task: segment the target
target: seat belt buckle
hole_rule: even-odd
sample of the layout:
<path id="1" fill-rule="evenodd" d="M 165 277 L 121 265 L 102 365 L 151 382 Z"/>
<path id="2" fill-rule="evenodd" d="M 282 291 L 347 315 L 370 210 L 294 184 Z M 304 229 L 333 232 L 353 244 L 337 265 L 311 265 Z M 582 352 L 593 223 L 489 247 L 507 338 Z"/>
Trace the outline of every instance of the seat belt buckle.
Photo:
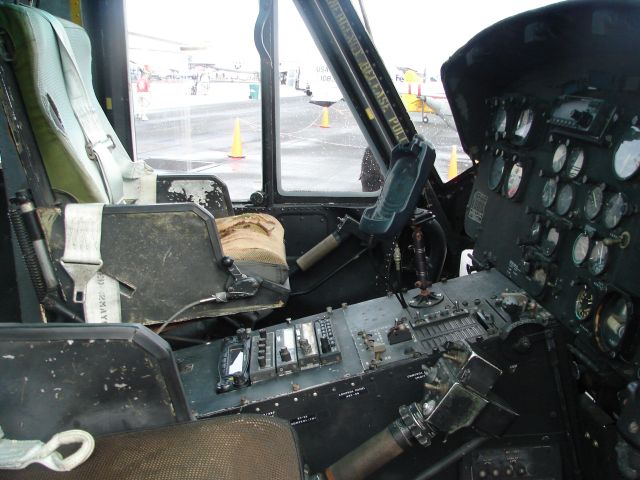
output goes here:
<path id="1" fill-rule="evenodd" d="M 103 266 L 103 261 L 99 259 L 99 263 L 85 263 L 77 262 L 61 259 L 60 263 L 73 281 L 74 286 L 73 293 L 73 303 L 85 303 L 86 291 L 88 283 Z"/>

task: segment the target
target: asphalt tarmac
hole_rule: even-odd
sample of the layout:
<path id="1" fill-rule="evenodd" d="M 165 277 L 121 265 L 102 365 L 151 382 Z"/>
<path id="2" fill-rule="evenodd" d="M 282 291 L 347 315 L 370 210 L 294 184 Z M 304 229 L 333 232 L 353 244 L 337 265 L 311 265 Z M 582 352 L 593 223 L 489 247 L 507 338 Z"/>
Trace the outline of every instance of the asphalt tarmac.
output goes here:
<path id="1" fill-rule="evenodd" d="M 223 98 L 207 104 L 205 99 L 199 104 L 197 98 L 189 98 L 191 105 L 179 106 L 164 105 L 157 93 L 146 113 L 148 120 L 135 119 L 137 158 L 142 159 L 158 170 L 215 174 L 227 183 L 232 199 L 242 200 L 261 187 L 261 126 L 260 103 L 256 99 L 225 102 Z M 360 166 L 366 142 L 345 102 L 341 101 L 330 107 L 328 127 L 322 128 L 322 108 L 309 102 L 309 98 L 303 95 L 281 97 L 280 106 L 280 189 L 288 192 L 361 193 Z M 447 178 L 453 145 L 457 148 L 458 172 L 469 167 L 471 162 L 460 146 L 457 134 L 451 123 L 435 115 L 429 115 L 429 123 L 422 123 L 420 113 L 410 113 L 417 130 L 435 145 L 437 154 L 435 168 L 443 179 Z M 237 118 L 239 122 L 243 158 L 230 158 L 235 122 Z"/>

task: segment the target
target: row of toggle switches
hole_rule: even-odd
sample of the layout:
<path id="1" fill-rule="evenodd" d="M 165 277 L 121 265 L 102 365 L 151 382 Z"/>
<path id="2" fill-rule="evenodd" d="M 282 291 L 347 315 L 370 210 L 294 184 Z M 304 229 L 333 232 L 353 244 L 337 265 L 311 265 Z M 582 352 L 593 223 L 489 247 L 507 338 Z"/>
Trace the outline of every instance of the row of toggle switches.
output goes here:
<path id="1" fill-rule="evenodd" d="M 320 319 L 286 326 L 273 331 L 260 330 L 252 336 L 251 343 L 250 372 L 251 383 L 255 384 L 277 376 L 283 376 L 291 373 L 341 361 L 341 353 L 333 331 L 333 326 L 330 317 L 324 317 Z"/>

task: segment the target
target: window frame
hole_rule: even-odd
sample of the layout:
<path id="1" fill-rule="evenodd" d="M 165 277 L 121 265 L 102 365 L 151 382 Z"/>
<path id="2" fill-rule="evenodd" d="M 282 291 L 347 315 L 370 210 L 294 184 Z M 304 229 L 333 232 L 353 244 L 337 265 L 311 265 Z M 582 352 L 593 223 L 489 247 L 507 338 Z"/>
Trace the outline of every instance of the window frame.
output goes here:
<path id="1" fill-rule="evenodd" d="M 285 191 L 281 184 L 281 163 L 279 110 L 280 106 L 280 82 L 278 40 L 278 0 L 260 0 L 260 13 L 256 25 L 255 39 L 257 45 L 264 45 L 266 55 L 261 55 L 261 89 L 263 93 L 262 99 L 263 151 L 263 188 L 269 205 L 275 205 L 292 203 L 299 204 L 328 204 L 358 206 L 363 207 L 373 204 L 378 196 L 378 192 L 349 192 Z M 264 11 L 265 16 L 263 25 L 260 18 Z"/>

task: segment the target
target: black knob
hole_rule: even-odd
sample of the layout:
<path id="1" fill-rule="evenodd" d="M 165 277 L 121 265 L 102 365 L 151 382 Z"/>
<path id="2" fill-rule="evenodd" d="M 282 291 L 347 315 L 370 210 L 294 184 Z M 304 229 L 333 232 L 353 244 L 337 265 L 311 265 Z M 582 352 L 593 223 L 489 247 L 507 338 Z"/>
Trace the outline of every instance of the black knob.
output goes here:
<path id="1" fill-rule="evenodd" d="M 253 192 L 250 196 L 250 202 L 254 205 L 258 206 L 263 204 L 265 200 L 265 193 L 261 191 L 255 191 L 257 192 Z"/>
<path id="2" fill-rule="evenodd" d="M 235 374 L 233 377 L 233 383 L 236 387 L 240 387 L 246 384 L 247 380 L 246 376 L 242 374 Z"/>
<path id="3" fill-rule="evenodd" d="M 291 354 L 288 348 L 287 347 L 283 347 L 280 351 L 280 356 L 282 361 L 284 362 L 288 362 L 292 360 Z"/>
<path id="4" fill-rule="evenodd" d="M 259 335 L 261 339 L 266 339 L 267 335 L 267 334 L 266 330 L 263 329 L 259 331 Z"/>
<path id="5" fill-rule="evenodd" d="M 259 355 L 258 358 L 258 363 L 261 368 L 264 368 L 266 365 L 266 357 L 262 355 Z"/>
<path id="6" fill-rule="evenodd" d="M 233 266 L 234 262 L 233 258 L 226 256 L 225 256 L 221 258 L 221 265 L 226 268 L 231 268 L 229 267 Z"/>
<path id="7" fill-rule="evenodd" d="M 327 337 L 321 337 L 320 341 L 321 345 L 321 349 L 323 353 L 325 353 L 329 352 L 331 348 L 330 345 L 329 341 Z"/>
<path id="8" fill-rule="evenodd" d="M 512 321 L 514 322 L 518 321 L 521 314 L 523 310 L 522 306 L 519 304 L 518 300 L 510 296 L 508 296 L 503 299 L 502 303 L 502 307 L 505 311 L 511 318 Z"/>
<path id="9" fill-rule="evenodd" d="M 18 203 L 22 204 L 26 203 L 30 201 L 29 193 L 25 190 L 20 190 L 16 192 L 15 197 L 18 202 Z"/>
<path id="10" fill-rule="evenodd" d="M 312 349 L 310 344 L 309 343 L 308 339 L 304 338 L 299 341 L 299 344 L 300 348 L 304 355 L 308 355 L 311 353 Z"/>
<path id="11" fill-rule="evenodd" d="M 592 114 L 586 111 L 573 110 L 570 114 L 572 118 L 580 127 L 585 128 L 589 127 L 591 123 L 593 118 Z"/>

